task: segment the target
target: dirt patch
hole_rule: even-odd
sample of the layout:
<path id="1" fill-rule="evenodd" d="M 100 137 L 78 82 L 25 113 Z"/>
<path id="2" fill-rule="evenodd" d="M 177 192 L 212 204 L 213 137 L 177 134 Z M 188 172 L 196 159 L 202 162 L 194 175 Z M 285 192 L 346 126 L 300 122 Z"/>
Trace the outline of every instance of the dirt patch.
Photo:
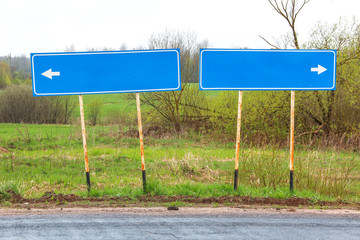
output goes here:
<path id="1" fill-rule="evenodd" d="M 5 153 L 9 153 L 10 152 L 6 149 L 0 146 L 0 154 L 1 152 Z"/>
<path id="2" fill-rule="evenodd" d="M 72 202 L 82 200 L 82 197 L 72 194 L 62 195 L 64 194 L 56 194 L 56 193 L 52 191 L 50 192 L 46 192 L 42 197 L 35 199 L 28 199 L 27 198 L 28 202 L 35 203 L 45 203 L 43 202 L 59 203 Z"/>
<path id="3" fill-rule="evenodd" d="M 341 201 L 333 202 L 319 201 L 315 201 L 311 199 L 294 197 L 287 199 L 279 199 L 267 197 L 255 198 L 250 197 L 246 196 L 232 196 L 212 197 L 204 198 L 188 196 L 143 196 L 138 199 L 141 202 L 182 202 L 198 204 L 214 204 L 214 203 L 222 205 L 240 205 L 238 204 L 247 205 L 273 205 L 290 206 L 294 207 L 299 206 L 315 206 L 313 205 L 322 206 L 344 206 L 348 205 L 360 207 L 359 204 L 350 203 L 346 203 Z"/>
<path id="4" fill-rule="evenodd" d="M 84 197 L 71 194 L 57 194 L 52 191 L 50 192 L 46 192 L 42 197 L 38 198 L 28 199 L 9 191 L 12 197 L 8 200 L 12 203 L 13 207 L 19 207 L 25 205 L 28 207 L 42 207 L 46 208 L 56 205 L 65 205 L 74 207 L 78 206 L 85 207 L 91 206 L 110 207 L 127 207 L 155 205 L 160 205 L 172 203 L 176 203 L 189 204 L 193 206 L 213 206 L 214 204 L 218 206 L 231 206 L 235 207 L 250 206 L 271 206 L 296 207 L 308 207 L 315 206 L 337 208 L 350 208 L 360 210 L 360 203 L 349 203 L 341 201 L 332 202 L 322 201 L 314 201 L 314 199 L 293 197 L 286 199 L 279 199 L 266 197 L 256 198 L 245 196 L 233 196 L 211 197 L 204 198 L 189 196 L 157 196 L 145 195 L 137 198 L 121 197 Z"/>

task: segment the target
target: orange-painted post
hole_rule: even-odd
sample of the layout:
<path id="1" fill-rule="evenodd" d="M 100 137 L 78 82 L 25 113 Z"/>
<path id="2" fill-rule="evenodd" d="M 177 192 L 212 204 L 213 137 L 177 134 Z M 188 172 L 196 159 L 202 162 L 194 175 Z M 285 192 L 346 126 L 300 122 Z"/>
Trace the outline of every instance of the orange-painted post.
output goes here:
<path id="1" fill-rule="evenodd" d="M 87 181 L 88 190 L 89 192 L 91 187 L 90 180 L 89 166 L 88 157 L 87 144 L 86 139 L 85 122 L 84 115 L 83 100 L 82 95 L 79 95 L 80 114 L 81 118 L 82 136 L 83 142 L 83 146 L 85 162 L 86 179 Z"/>
<path id="2" fill-rule="evenodd" d="M 234 188 L 235 192 L 237 190 L 238 180 L 239 159 L 240 149 L 240 140 L 241 124 L 241 120 L 242 102 L 242 91 L 239 91 L 238 109 L 237 124 L 237 131 L 236 144 L 235 163 L 234 183 Z"/>
<path id="3" fill-rule="evenodd" d="M 293 192 L 293 180 L 294 162 L 294 134 L 295 116 L 295 91 L 291 91 L 291 110 L 290 129 L 290 191 Z"/>
<path id="4" fill-rule="evenodd" d="M 140 101 L 140 97 L 139 93 L 136 93 L 137 112 L 138 118 L 139 135 L 140 145 L 141 163 L 142 174 L 143 184 L 143 191 L 146 192 L 146 181 L 145 164 L 144 149 L 143 138 L 142 125 L 141 114 Z"/>

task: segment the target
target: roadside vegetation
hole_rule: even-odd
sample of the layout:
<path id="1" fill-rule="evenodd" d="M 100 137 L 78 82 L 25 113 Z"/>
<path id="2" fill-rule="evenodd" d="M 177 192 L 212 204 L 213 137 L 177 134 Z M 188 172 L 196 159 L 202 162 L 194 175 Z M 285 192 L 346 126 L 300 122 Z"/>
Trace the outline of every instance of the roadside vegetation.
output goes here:
<path id="1" fill-rule="evenodd" d="M 331 26 L 320 22 L 313 28 L 310 39 L 303 43 L 299 42 L 295 28 L 296 16 L 308 1 L 292 1 L 287 5 L 281 5 L 278 1 L 269 0 L 270 5 L 289 23 L 291 33 L 273 43 L 262 37 L 272 48 L 337 49 L 337 91 L 305 91 L 296 93 L 294 194 L 288 190 L 290 91 L 244 91 L 239 177 L 240 181 L 238 192 L 233 191 L 233 179 L 238 91 L 198 91 L 198 71 L 199 49 L 209 46 L 208 41 L 199 41 L 194 33 L 169 31 L 151 36 L 148 48 L 181 48 L 181 71 L 182 87 L 180 91 L 174 92 L 141 93 L 144 133 L 146 170 L 148 181 L 146 192 L 142 191 L 140 160 L 135 99 L 134 94 L 84 95 L 92 189 L 88 194 L 86 186 L 77 96 L 45 97 L 32 97 L 29 72 L 23 58 L 8 56 L 0 59 L 0 201 L 8 201 L 12 192 L 28 198 L 41 197 L 44 193 L 53 191 L 57 193 L 99 197 L 106 196 L 188 196 L 201 197 L 224 196 L 241 196 L 287 198 L 294 196 L 322 200 L 359 202 L 360 172 L 360 24 L 355 20 L 351 21 L 343 19 Z"/>
<path id="2" fill-rule="evenodd" d="M 253 146 L 243 145 L 240 161 L 240 187 L 236 193 L 233 189 L 234 142 L 218 141 L 198 134 L 164 135 L 160 138 L 152 135 L 145 136 L 145 150 L 148 184 L 146 193 L 142 191 L 139 139 L 135 136 L 124 136 L 133 134 L 131 129 L 117 125 L 87 127 L 88 139 L 90 172 L 92 183 L 91 196 L 122 196 L 137 197 L 146 194 L 156 196 L 163 195 L 174 196 L 178 195 L 199 197 L 240 196 L 287 198 L 293 196 L 325 200 L 341 200 L 359 202 L 360 155 L 356 151 L 316 148 L 298 145 L 295 154 L 295 190 L 294 195 L 288 190 L 288 150 L 271 146 Z M 0 124 L 0 145 L 5 146 L 8 152 L 2 152 L 0 158 L 0 180 L 2 189 L 8 187 L 17 189 L 23 196 L 29 198 L 40 197 L 46 192 L 52 192 L 84 196 L 88 194 L 86 186 L 80 126 L 73 125 Z"/>

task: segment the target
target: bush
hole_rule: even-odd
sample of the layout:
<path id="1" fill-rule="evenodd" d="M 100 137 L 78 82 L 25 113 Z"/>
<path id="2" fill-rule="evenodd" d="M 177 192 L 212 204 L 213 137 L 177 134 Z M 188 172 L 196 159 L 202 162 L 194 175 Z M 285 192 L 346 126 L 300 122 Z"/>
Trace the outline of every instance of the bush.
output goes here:
<path id="1" fill-rule="evenodd" d="M 290 98 L 286 92 L 269 92 L 247 91 L 243 93 L 243 101 L 241 131 L 241 135 L 242 141 L 263 145 L 263 144 L 285 142 L 287 141 L 290 118 Z M 236 138 L 237 121 L 238 101 L 239 93 L 234 91 L 227 91 L 219 94 L 219 96 L 214 99 L 211 104 L 214 113 L 210 119 L 211 125 L 215 132 L 220 135 L 227 138 Z"/>
<path id="2" fill-rule="evenodd" d="M 143 103 L 150 106 L 154 110 L 148 113 L 148 119 L 151 121 L 152 125 L 166 129 L 171 129 L 176 132 L 180 132 L 184 130 L 194 129 L 198 131 L 206 125 L 210 116 L 206 96 L 204 92 L 200 92 L 196 85 L 188 84 L 183 84 L 181 91 L 175 92 L 157 92 L 145 93 L 140 96 Z"/>
<path id="3" fill-rule="evenodd" d="M 75 103 L 68 97 L 33 97 L 31 87 L 27 85 L 11 85 L 0 92 L 0 122 L 17 123 L 59 123 L 66 124 L 71 116 L 75 107 Z"/>
<path id="4" fill-rule="evenodd" d="M 89 103 L 88 108 L 88 118 L 92 126 L 95 126 L 100 120 L 103 104 L 102 100 L 99 98 L 95 98 L 94 100 Z"/>

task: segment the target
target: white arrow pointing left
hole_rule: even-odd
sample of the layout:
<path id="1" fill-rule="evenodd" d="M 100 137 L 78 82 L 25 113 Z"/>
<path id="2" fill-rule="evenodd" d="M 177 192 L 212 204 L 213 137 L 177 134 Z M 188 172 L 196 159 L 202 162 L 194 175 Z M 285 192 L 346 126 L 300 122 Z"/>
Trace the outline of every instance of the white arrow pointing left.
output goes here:
<path id="1" fill-rule="evenodd" d="M 60 72 L 52 72 L 52 69 L 50 69 L 46 71 L 41 74 L 42 75 L 50 79 L 52 79 L 53 76 L 60 76 Z"/>

